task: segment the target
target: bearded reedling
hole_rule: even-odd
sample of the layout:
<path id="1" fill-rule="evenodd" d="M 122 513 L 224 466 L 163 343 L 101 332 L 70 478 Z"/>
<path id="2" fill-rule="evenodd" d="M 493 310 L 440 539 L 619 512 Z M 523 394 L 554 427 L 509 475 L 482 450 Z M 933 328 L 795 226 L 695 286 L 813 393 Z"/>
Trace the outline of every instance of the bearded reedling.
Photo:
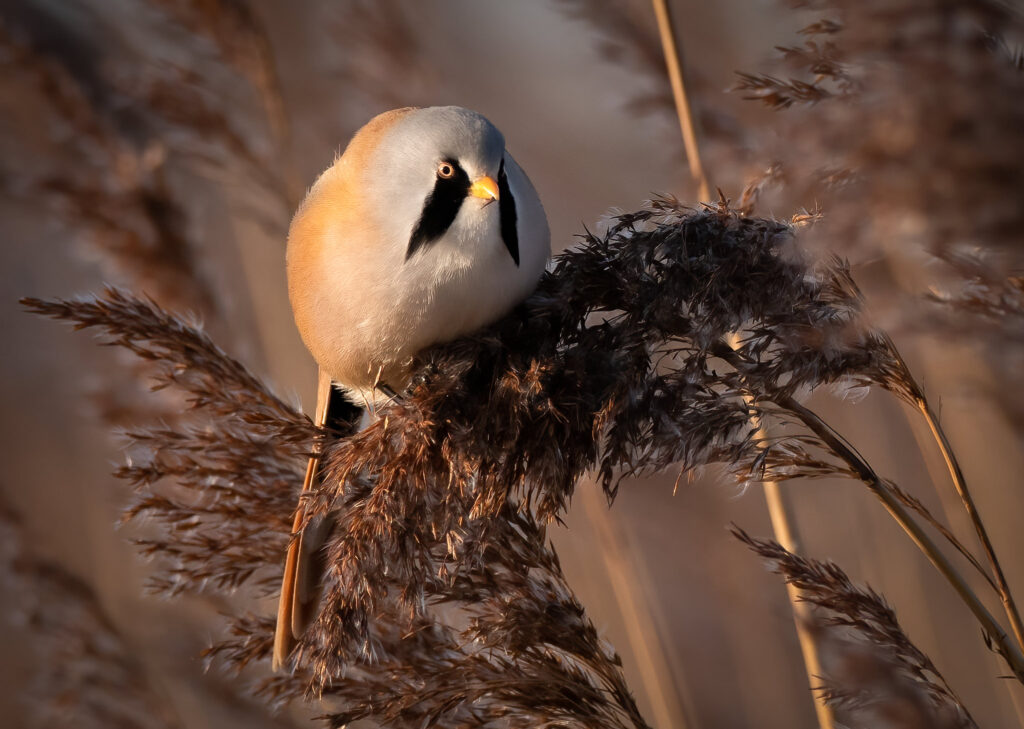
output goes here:
<path id="1" fill-rule="evenodd" d="M 454 339 L 495 321 L 532 293 L 550 255 L 550 238 L 545 213 L 533 185 L 505 147 L 504 136 L 481 114 L 458 107 L 403 108 L 378 115 L 357 132 L 340 158 L 318 178 L 297 211 L 289 231 L 287 253 L 289 295 L 299 332 L 320 368 L 316 424 L 351 423 L 359 416 L 352 402 L 373 405 L 406 388 L 414 355 L 428 346 Z M 322 569 L 317 557 L 331 525 L 328 518 L 306 520 L 301 503 L 295 515 L 294 530 L 301 532 L 288 549 L 278 613 L 273 662 L 276 669 L 286 662 L 296 639 L 302 635 L 319 598 Z M 311 457 L 302 490 L 309 491 L 317 477 L 319 458 Z"/>

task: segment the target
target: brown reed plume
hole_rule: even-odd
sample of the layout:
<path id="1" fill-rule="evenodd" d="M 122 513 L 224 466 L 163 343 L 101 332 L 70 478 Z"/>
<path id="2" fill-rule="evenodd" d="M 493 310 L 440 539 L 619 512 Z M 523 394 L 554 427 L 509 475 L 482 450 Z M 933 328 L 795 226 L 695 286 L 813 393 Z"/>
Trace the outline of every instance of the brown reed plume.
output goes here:
<path id="1" fill-rule="evenodd" d="M 84 160 L 73 171 L 36 169 L 31 175 L 4 175 L 5 190 L 25 199 L 43 200 L 71 222 L 92 249 L 102 252 L 112 274 L 129 276 L 141 287 L 169 304 L 210 313 L 214 308 L 213 296 L 197 266 L 193 249 L 185 234 L 184 211 L 170 193 L 165 173 L 166 150 L 159 144 L 137 149 L 91 100 L 90 94 L 61 61 L 39 50 L 26 35 L 0 21 L 0 45 L 5 69 L 18 72 L 40 90 L 53 110 L 54 135 L 72 139 Z"/>
<path id="2" fill-rule="evenodd" d="M 801 599 L 815 606 L 817 624 L 832 634 L 833 641 L 840 641 L 837 653 L 817 689 L 831 706 L 844 712 L 843 726 L 866 727 L 881 724 L 913 727 L 941 727 L 945 729 L 976 729 L 977 725 L 969 712 L 929 658 L 912 643 L 898 622 L 895 612 L 880 595 L 870 588 L 855 585 L 837 564 L 797 556 L 771 540 L 754 539 L 738 527 L 732 527 L 733 535 L 766 561 L 770 569 L 798 588 Z"/>
<path id="3" fill-rule="evenodd" d="M 280 701 L 313 689 L 333 706 L 332 723 L 338 726 L 365 715 L 398 726 L 421 726 L 425 719 L 449 726 L 511 718 L 523 725 L 570 718 L 581 726 L 645 727 L 622 679 L 619 659 L 597 634 L 570 591 L 542 527 L 528 514 L 507 506 L 485 524 L 474 523 L 456 536 L 479 558 L 476 563 L 453 561 L 447 541 L 430 540 L 432 566 L 448 565 L 451 580 L 431 575 L 425 586 L 431 602 L 459 607 L 461 628 L 426 614 L 410 615 L 406 601 L 386 596 L 367 628 L 373 660 L 324 667 L 266 681 L 259 691 Z M 156 383 L 185 390 L 194 413 L 207 421 L 128 433 L 139 457 L 118 472 L 138 486 L 139 496 L 125 517 L 143 516 L 160 526 L 161 536 L 138 541 L 144 553 L 161 556 L 165 568 L 155 574 L 150 587 L 168 596 L 183 592 L 224 593 L 243 585 L 255 596 L 274 590 L 290 526 L 288 500 L 297 498 L 303 457 L 321 436 L 306 418 L 283 404 L 196 330 L 146 302 L 112 291 L 92 302 L 26 302 L 36 310 L 106 331 L 105 342 L 122 345 L 157 364 Z M 232 622 L 231 637 L 211 648 L 208 655 L 240 670 L 254 660 L 269 657 L 274 625 L 267 619 L 243 614 Z M 357 508 L 365 491 L 354 484 L 343 512 Z M 405 489 L 395 495 L 413 510 L 417 493 Z M 453 500 L 441 483 L 426 496 Z M 473 504 L 464 497 L 447 508 L 468 512 Z"/>
<path id="4" fill-rule="evenodd" d="M 877 235 L 893 214 L 914 214 L 925 230 L 920 239 L 937 255 L 956 250 L 964 241 L 989 247 L 1014 246 L 1022 215 L 1016 200 L 1024 181 L 1018 165 L 1019 130 L 1024 113 L 1018 97 L 1024 81 L 1011 55 L 1002 52 L 1006 40 L 1018 44 L 1024 33 L 1024 18 L 1018 9 L 997 0 L 858 2 L 830 0 L 804 4 L 823 14 L 821 19 L 803 28 L 804 44 L 780 47 L 779 73 L 740 73 L 737 88 L 747 96 L 787 112 L 778 116 L 782 137 L 790 148 L 770 148 L 793 174 L 789 181 L 795 185 L 801 173 L 809 175 L 807 188 L 816 188 L 820 198 L 829 189 L 843 188 L 843 210 L 835 210 L 847 223 L 860 203 L 886 218 L 859 231 L 843 228 L 850 241 L 891 251 L 908 236 L 897 227 L 886 236 Z M 800 135 L 790 125 L 800 125 Z"/>
<path id="5" fill-rule="evenodd" d="M 299 644 L 291 676 L 270 678 L 260 691 L 281 701 L 309 692 L 328 701 L 335 725 L 367 716 L 398 726 L 463 726 L 506 720 L 517 726 L 555 720 L 582 726 L 645 726 L 622 680 L 617 657 L 598 637 L 561 572 L 542 525 L 562 515 L 582 474 L 596 468 L 611 499 L 626 477 L 670 467 L 691 470 L 717 462 L 745 481 L 843 475 L 864 480 L 958 591 L 1016 675 L 1022 675 L 1019 652 L 952 564 L 910 514 L 924 508 L 874 471 L 839 434 L 794 398 L 797 393 L 829 386 L 878 386 L 906 398 L 917 391 L 888 338 L 866 326 L 849 272 L 838 262 L 812 265 L 796 247 L 790 225 L 739 215 L 724 203 L 693 212 L 671 199 L 658 199 L 559 256 L 531 299 L 502 321 L 479 334 L 426 352 L 412 387 L 360 433 L 320 433 L 196 330 L 151 304 L 110 290 L 104 297 L 77 302 L 25 300 L 31 310 L 101 330 L 105 343 L 119 344 L 157 364 L 157 385 L 181 387 L 189 397 L 196 424 L 134 431 L 132 463 L 119 472 L 140 488 L 128 517 L 144 515 L 161 529 L 159 537 L 141 542 L 146 553 L 160 556 L 154 586 L 165 593 L 226 591 L 243 585 L 249 594 L 267 595 L 275 584 L 303 459 L 321 438 L 327 475 L 309 502 L 309 515 L 335 510 L 338 527 L 328 542 L 326 592 L 313 627 Z M 234 617 L 229 637 L 209 653 L 238 669 L 269 657 L 273 622 L 263 615 Z M 769 440 L 757 438 L 751 422 L 776 422 Z M 738 349 L 725 344 L 740 332 Z"/>
<path id="6" fill-rule="evenodd" d="M 379 2 L 357 0 L 332 8 L 330 19 L 333 36 L 347 38 L 342 55 L 337 59 L 339 77 L 345 85 L 365 99 L 363 105 L 371 112 L 411 105 L 428 105 L 439 91 L 439 79 L 421 34 L 417 32 L 416 4 L 401 0 L 386 0 Z"/>
<path id="7" fill-rule="evenodd" d="M 210 39 L 224 60 L 245 76 L 260 94 L 268 122 L 275 136 L 280 140 L 287 136 L 289 125 L 274 59 L 267 33 L 250 6 L 241 0 L 152 0 L 154 4 L 194 34 Z"/>
<path id="8" fill-rule="evenodd" d="M 203 267 L 205 245 L 196 238 L 197 206 L 182 186 L 182 176 L 219 177 L 236 168 L 272 199 L 252 215 L 280 232 L 291 207 L 277 165 L 261 136 L 243 127 L 238 108 L 215 88 L 222 76 L 241 73 L 261 98 L 273 133 L 283 136 L 286 123 L 265 34 L 245 4 L 229 0 L 203 2 L 153 1 L 156 19 L 171 17 L 186 30 L 178 44 L 198 58 L 194 66 L 148 57 L 148 49 L 134 44 L 102 6 L 81 8 L 94 35 L 87 35 L 65 16 L 36 3 L 0 9 L 0 62 L 21 84 L 14 92 L 36 96 L 48 111 L 49 153 L 0 176 L 3 190 L 32 205 L 40 205 L 66 223 L 117 280 L 127 280 L 169 306 L 217 317 L 222 306 L 209 271 Z M 90 44 L 107 41 L 105 63 L 83 64 L 80 59 L 92 52 Z M 220 56 L 204 50 L 212 40 Z M 269 215 L 275 200 L 281 212 Z"/>

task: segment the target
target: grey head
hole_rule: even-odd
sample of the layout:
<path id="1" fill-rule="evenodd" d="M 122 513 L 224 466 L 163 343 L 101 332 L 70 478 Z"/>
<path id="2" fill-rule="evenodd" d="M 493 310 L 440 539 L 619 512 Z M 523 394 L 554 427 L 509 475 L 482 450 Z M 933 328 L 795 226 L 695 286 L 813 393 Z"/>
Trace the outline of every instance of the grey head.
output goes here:
<path id="1" fill-rule="evenodd" d="M 401 118 L 385 135 L 376 153 L 373 166 L 377 170 L 386 170 L 386 174 L 375 173 L 372 178 L 373 192 L 390 201 L 391 221 L 380 221 L 392 228 L 390 232 L 393 237 L 404 241 L 407 260 L 439 240 L 450 231 L 468 239 L 480 235 L 483 224 L 475 209 L 463 212 L 464 202 L 472 195 L 484 195 L 474 184 L 481 180 L 496 187 L 504 174 L 505 140 L 500 131 L 481 114 L 461 107 L 447 106 L 416 109 Z M 514 200 L 509 192 L 499 203 L 504 228 L 514 232 Z M 505 241 L 510 253 L 518 265 L 518 243 Z M 403 224 L 401 230 L 396 227 L 398 220 Z"/>

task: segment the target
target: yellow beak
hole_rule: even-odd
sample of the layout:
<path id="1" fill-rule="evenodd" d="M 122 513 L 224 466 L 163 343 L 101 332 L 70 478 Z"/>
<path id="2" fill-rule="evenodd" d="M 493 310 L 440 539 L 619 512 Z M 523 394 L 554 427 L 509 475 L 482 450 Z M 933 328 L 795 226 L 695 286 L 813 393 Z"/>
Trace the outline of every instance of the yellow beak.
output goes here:
<path id="1" fill-rule="evenodd" d="M 491 200 L 499 200 L 499 192 L 498 185 L 490 176 L 485 176 L 476 180 L 472 185 L 469 191 L 471 195 L 481 198 Z"/>

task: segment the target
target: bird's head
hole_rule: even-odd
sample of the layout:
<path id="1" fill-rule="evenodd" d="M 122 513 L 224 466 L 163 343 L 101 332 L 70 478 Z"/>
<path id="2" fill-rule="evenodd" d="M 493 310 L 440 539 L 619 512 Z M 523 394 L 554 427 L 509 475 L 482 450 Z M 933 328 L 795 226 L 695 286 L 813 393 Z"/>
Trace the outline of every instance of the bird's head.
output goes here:
<path id="1" fill-rule="evenodd" d="M 389 238 L 405 244 L 404 257 L 410 261 L 445 239 L 451 243 L 450 253 L 472 254 L 472 247 L 486 242 L 500 232 L 501 190 L 508 182 L 504 167 L 505 139 L 496 127 L 480 114 L 460 107 L 432 107 L 415 110 L 401 117 L 381 139 L 372 157 L 366 177 L 369 197 L 380 202 L 379 210 L 388 210 L 386 218 L 380 221 Z M 518 264 L 518 251 L 509 249 L 513 262 Z M 516 203 L 513 198 L 504 201 L 505 210 Z"/>

